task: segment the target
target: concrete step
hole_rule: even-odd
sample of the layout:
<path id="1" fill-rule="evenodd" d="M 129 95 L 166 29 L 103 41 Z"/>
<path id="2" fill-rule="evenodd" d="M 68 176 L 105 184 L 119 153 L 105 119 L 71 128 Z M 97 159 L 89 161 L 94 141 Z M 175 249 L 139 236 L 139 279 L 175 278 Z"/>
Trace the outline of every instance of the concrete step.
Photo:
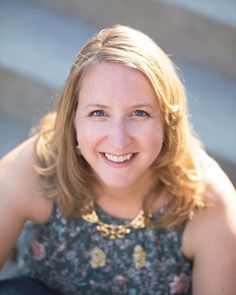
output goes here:
<path id="1" fill-rule="evenodd" d="M 8 115 L 4 113 L 0 112 L 0 158 L 16 146 L 28 138 L 30 132 L 31 126 L 29 122 L 15 118 L 15 116 Z"/>
<path id="2" fill-rule="evenodd" d="M 7 261 L 2 269 L 1 268 L 0 275 L 0 280 L 6 279 L 10 277 L 12 277 L 16 275 L 16 266 L 14 262 L 8 261 Z"/>
<path id="3" fill-rule="evenodd" d="M 1 41 L 0 52 L 0 116 L 13 117 L 30 125 L 37 123 L 37 119 L 49 109 L 54 103 L 54 98 L 57 92 L 61 88 L 66 77 L 74 57 L 87 39 L 98 30 L 96 26 L 87 23 L 79 17 L 74 18 L 64 13 L 60 13 L 56 10 L 46 8 L 51 3 L 55 3 L 50 0 L 42 6 L 42 0 L 38 0 L 38 6 L 35 1 L 19 0 L 2 0 L 0 4 L 0 37 Z M 190 111 L 192 115 L 191 120 L 197 132 L 209 151 L 218 158 L 236 184 L 236 154 L 233 147 L 236 147 L 236 138 L 235 134 L 236 118 L 234 112 L 236 108 L 236 86 L 235 79 L 228 76 L 207 66 L 184 59 L 175 54 L 173 57 L 184 78 L 189 100 Z M 75 1 L 80 4 L 80 13 L 90 4 L 90 0 L 82 5 L 82 0 Z M 0 130 L 0 139 L 5 137 L 5 127 Z M 110 1 L 115 5 L 122 4 L 122 0 L 116 2 Z M 122 10 L 125 15 L 130 8 L 127 0 L 127 11 Z M 71 7 L 72 0 L 67 0 L 67 6 Z M 4 127 L 8 121 L 4 119 L 4 124 L 0 122 Z M 94 11 L 98 0 L 90 12 Z M 63 6 L 64 1 L 56 2 Z M 16 120 L 16 125 L 20 125 Z"/>
<path id="4" fill-rule="evenodd" d="M 207 0 L 203 1 L 193 0 L 189 1 L 185 0 L 112 0 L 69 0 L 65 1 L 61 0 L 25 0 L 32 4 L 40 5 L 51 9 L 65 15 L 65 14 L 82 19 L 100 28 L 114 24 L 119 23 L 138 28 L 152 36 L 168 53 L 177 55 L 185 59 L 207 65 L 226 74 L 236 77 L 236 20 L 235 16 L 236 12 L 236 2 L 233 0 L 225 0 L 223 3 L 219 0 Z"/>
<path id="5" fill-rule="evenodd" d="M 40 117 L 51 109 L 55 103 L 55 99 L 56 91 L 53 87 L 43 83 L 35 78 L 36 73 L 30 77 L 23 73 L 15 72 L 14 66 L 7 68 L 0 66 L 0 112 L 8 115 L 12 118 L 18 119 L 22 121 L 28 122 L 30 124 L 36 124 Z"/>
<path id="6" fill-rule="evenodd" d="M 7 68 L 51 87 L 55 89 L 60 87 L 64 81 L 69 71 L 72 61 L 79 49 L 88 38 L 92 34 L 98 30 L 96 28 L 84 22 L 79 19 L 75 20 L 69 17 L 62 16 L 58 14 L 42 8 L 33 5 L 25 0 L 1 0 L 0 5 L 0 34 L 1 38 L 0 55 L 0 66 Z"/>
<path id="7" fill-rule="evenodd" d="M 213 20 L 216 22 L 220 22 L 226 24 L 230 25 L 228 26 L 236 27 L 236 19 L 235 15 L 236 11 L 236 4 L 235 0 L 225 0 L 223 3 L 222 0 L 203 0 L 205 1 L 193 0 L 190 1 L 186 0 L 164 0 L 164 1 L 177 6 L 181 7 L 186 10 L 188 10 L 194 13 L 204 16 Z"/>

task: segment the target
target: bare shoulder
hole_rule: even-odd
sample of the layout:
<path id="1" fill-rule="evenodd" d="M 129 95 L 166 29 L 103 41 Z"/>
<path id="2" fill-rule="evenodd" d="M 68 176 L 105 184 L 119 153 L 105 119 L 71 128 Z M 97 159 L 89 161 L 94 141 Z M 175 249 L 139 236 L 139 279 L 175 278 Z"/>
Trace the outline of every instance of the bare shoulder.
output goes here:
<path id="1" fill-rule="evenodd" d="M 193 273 L 193 294 L 232 294 L 236 294 L 236 285 L 235 281 L 236 265 L 236 196 L 235 189 L 229 179 L 217 163 L 213 160 L 209 158 L 205 167 L 206 181 L 205 199 L 211 203 L 211 206 L 198 212 L 191 221 L 187 224 L 183 240 L 183 247 L 185 255 L 192 260 L 194 264 Z"/>
<path id="2" fill-rule="evenodd" d="M 34 151 L 35 137 L 32 137 L 17 147 L 0 160 L 0 200 L 1 204 L 5 204 L 7 206 L 11 206 L 13 211 L 15 209 L 25 220 L 30 219 L 38 223 L 42 223 L 46 221 L 50 214 L 51 208 L 51 201 L 47 200 L 43 195 L 38 176 L 34 170 L 33 166 L 34 164 Z"/>

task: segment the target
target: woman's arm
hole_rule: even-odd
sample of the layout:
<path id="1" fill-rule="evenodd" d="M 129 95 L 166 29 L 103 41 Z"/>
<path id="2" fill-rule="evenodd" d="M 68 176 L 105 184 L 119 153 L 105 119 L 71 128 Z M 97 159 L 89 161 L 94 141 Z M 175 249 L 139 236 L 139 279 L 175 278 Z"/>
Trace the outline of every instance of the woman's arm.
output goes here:
<path id="1" fill-rule="evenodd" d="M 42 190 L 41 190 L 38 178 L 33 168 L 34 157 L 33 152 L 34 138 L 31 138 L 22 144 L 3 158 L 0 161 L 0 267 L 4 264 L 15 244 L 24 225 L 25 221 L 30 219 L 38 223 L 42 223 L 46 221 L 50 213 L 50 202 L 42 197 Z"/>
<path id="2" fill-rule="evenodd" d="M 236 195 L 235 190 L 230 182 L 224 173 L 216 163 L 213 163 L 206 171 L 207 182 L 206 193 L 206 199 L 212 202 L 213 206 L 199 212 L 187 226 L 183 243 L 184 251 L 189 258 L 193 259 L 194 264 L 193 271 L 193 295 L 236 295 Z"/>

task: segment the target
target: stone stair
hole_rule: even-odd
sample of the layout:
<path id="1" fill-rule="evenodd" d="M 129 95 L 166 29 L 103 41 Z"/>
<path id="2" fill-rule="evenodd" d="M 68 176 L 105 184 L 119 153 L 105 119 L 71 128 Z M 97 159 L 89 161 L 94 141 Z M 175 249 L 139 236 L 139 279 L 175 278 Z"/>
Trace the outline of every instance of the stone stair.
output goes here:
<path id="1" fill-rule="evenodd" d="M 213 68 L 236 78 L 236 59 L 235 55 L 236 49 L 236 4 L 235 0 L 207 0 L 203 1 L 193 0 L 120 0 L 69 0 L 65 1 L 61 0 L 26 0 L 28 3 L 40 5 L 46 8 L 68 16 L 81 19 L 100 28 L 114 24 L 119 23 L 131 26 L 142 30 L 147 33 L 157 41 L 166 52 L 177 55 L 185 59 L 209 66 Z"/>

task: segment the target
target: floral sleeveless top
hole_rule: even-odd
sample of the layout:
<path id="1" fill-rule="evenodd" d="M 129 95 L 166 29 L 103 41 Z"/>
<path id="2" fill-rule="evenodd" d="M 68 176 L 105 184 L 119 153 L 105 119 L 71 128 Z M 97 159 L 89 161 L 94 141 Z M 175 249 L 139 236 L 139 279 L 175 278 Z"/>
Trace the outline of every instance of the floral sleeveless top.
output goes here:
<path id="1" fill-rule="evenodd" d="M 182 295 L 191 294 L 191 281 L 192 265 L 190 261 L 186 259 L 181 250 L 181 243 L 184 226 L 180 226 L 177 230 L 170 230 L 158 227 L 132 229 L 130 234 L 121 239 L 111 240 L 103 236 L 96 229 L 95 225 L 87 222 L 82 219 L 71 219 L 64 217 L 58 206 L 54 205 L 52 214 L 48 222 L 43 225 L 38 225 L 28 222 L 19 242 L 19 254 L 18 269 L 21 275 L 26 275 L 41 281 L 58 294 L 65 295 L 93 295 L 97 294 L 108 295 L 166 295 L 171 294 Z M 101 208 L 97 207 L 96 213 L 104 223 L 123 224 L 128 220 L 114 218 L 106 214 Z"/>

